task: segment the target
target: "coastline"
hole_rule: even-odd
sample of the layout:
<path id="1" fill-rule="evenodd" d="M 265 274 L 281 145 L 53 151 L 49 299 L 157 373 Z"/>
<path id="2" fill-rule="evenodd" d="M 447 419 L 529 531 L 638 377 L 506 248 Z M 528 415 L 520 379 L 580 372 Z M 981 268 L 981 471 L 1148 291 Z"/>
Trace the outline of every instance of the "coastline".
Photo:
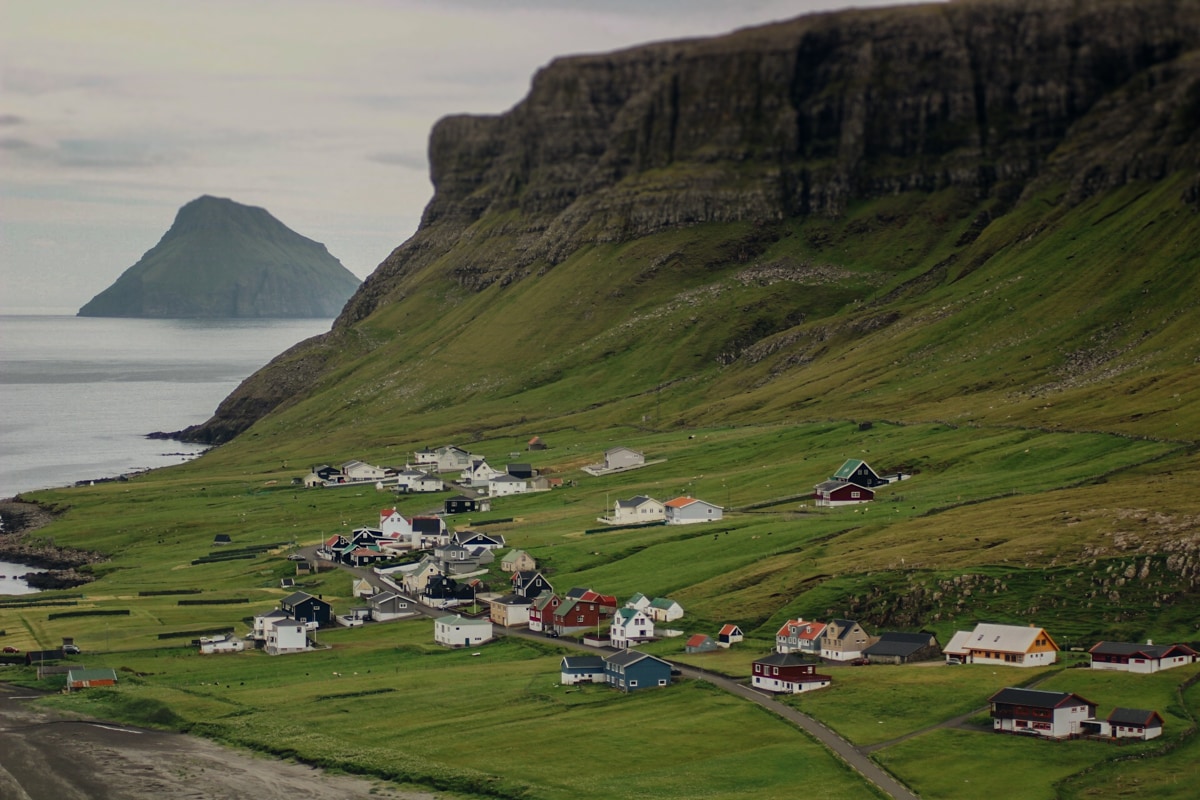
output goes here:
<path id="1" fill-rule="evenodd" d="M 385 783 L 352 776 L 336 775 L 302 764 L 258 756 L 198 737 L 61 714 L 33 704 L 43 694 L 0 682 L 0 796 L 14 800 L 56 800 L 81 796 L 96 800 L 160 800 L 164 798 L 242 798 L 262 800 L 435 800 L 433 793 L 400 791 Z"/>
<path id="2" fill-rule="evenodd" d="M 44 506 L 15 498 L 0 499 L 0 559 L 25 566 L 41 568 L 47 571 L 29 573 L 24 576 L 25 584 L 40 590 L 73 588 L 90 582 L 95 579 L 82 569 L 104 561 L 108 558 L 98 553 L 62 547 L 47 543 L 31 541 L 29 535 L 52 521 L 56 515 L 55 511 Z"/>

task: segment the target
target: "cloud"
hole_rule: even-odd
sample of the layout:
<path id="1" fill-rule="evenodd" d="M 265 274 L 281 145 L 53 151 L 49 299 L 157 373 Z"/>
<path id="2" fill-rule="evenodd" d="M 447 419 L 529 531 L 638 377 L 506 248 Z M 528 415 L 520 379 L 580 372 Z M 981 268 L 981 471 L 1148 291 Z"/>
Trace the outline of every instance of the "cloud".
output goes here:
<path id="1" fill-rule="evenodd" d="M 26 121 L 20 116 L 13 114 L 2 113 L 0 116 L 0 126 L 13 126 L 22 124 Z"/>
<path id="2" fill-rule="evenodd" d="M 418 155 L 407 152 L 380 152 L 367 155 L 367 159 L 372 162 L 386 165 L 401 166 L 425 173 L 429 167 L 427 155 L 423 154 Z"/>

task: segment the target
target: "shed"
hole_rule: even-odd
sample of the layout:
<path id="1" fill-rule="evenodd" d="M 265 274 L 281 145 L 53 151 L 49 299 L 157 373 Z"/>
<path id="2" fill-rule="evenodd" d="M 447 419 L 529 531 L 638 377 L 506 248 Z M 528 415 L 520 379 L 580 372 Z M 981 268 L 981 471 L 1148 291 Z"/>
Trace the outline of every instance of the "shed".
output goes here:
<path id="1" fill-rule="evenodd" d="M 96 668 L 92 669 L 81 668 L 69 670 L 67 680 L 67 688 L 72 691 L 77 689 L 106 686 L 114 686 L 117 682 L 116 670 L 109 668 Z"/>

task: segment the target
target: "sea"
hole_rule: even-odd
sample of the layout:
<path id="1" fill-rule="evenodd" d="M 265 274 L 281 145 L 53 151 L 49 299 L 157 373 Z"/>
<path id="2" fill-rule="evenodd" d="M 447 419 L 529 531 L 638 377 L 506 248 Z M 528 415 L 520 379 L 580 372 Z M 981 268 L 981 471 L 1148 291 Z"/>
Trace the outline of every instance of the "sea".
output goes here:
<path id="1" fill-rule="evenodd" d="M 161 320 L 79 317 L 64 315 L 0 315 L 0 499 L 31 490 L 69 485 L 178 463 L 198 456 L 205 448 L 167 440 L 147 439 L 146 434 L 158 431 L 176 431 L 210 418 L 219 403 L 245 378 L 292 345 L 331 328 L 331 319 L 269 320 Z"/>

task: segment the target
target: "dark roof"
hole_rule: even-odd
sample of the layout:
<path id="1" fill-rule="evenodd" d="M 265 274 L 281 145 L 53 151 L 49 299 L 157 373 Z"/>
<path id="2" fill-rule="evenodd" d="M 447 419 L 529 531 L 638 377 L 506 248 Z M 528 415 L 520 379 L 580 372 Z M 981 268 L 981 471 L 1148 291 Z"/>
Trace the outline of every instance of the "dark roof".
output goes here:
<path id="1" fill-rule="evenodd" d="M 597 656 L 563 656 L 561 663 L 563 669 L 575 668 L 573 669 L 603 670 L 605 662 L 604 658 Z"/>
<path id="2" fill-rule="evenodd" d="M 826 632 L 832 635 L 828 638 L 838 639 L 843 638 L 845 633 L 857 624 L 855 620 L 835 619 L 829 622 L 826 627 Z"/>
<path id="3" fill-rule="evenodd" d="M 753 663 L 773 666 L 788 667 L 804 665 L 814 663 L 795 653 L 782 653 L 774 652 L 766 656 L 756 659 Z"/>
<path id="4" fill-rule="evenodd" d="M 1057 692 L 1016 688 L 1009 687 L 1001 690 L 989 698 L 989 702 L 1003 704 L 1019 705 L 1040 708 L 1052 709 L 1064 705 L 1073 698 L 1092 707 L 1096 704 L 1074 693 Z"/>
<path id="5" fill-rule="evenodd" d="M 435 517 L 421 516 L 423 517 L 414 517 L 411 521 L 411 526 L 414 532 L 423 533 L 433 533 L 440 532 L 442 528 L 442 523 L 440 519 Z"/>
<path id="6" fill-rule="evenodd" d="M 907 657 L 932 644 L 933 637 L 929 634 L 892 632 L 885 632 L 880 634 L 880 638 L 878 642 L 864 649 L 864 654 L 868 655 Z"/>
<path id="7" fill-rule="evenodd" d="M 655 661 L 669 667 L 668 662 L 649 654 L 633 650 L 622 650 L 622 651 L 603 657 L 604 661 L 609 664 L 613 664 L 619 666 L 628 666 L 647 659 Z"/>
<path id="8" fill-rule="evenodd" d="M 1148 658 L 1161 659 L 1177 649 L 1184 654 L 1195 655 L 1195 651 L 1185 645 L 1174 644 L 1170 645 L 1158 645 L 1118 642 L 1111 642 L 1101 641 L 1090 649 L 1090 653 L 1094 654 L 1127 656 L 1142 655 Z"/>
<path id="9" fill-rule="evenodd" d="M 1150 726 L 1156 717 L 1160 726 L 1163 722 L 1162 717 L 1155 711 L 1139 709 L 1115 707 L 1106 720 L 1112 724 L 1123 725 Z"/>
<path id="10" fill-rule="evenodd" d="M 299 591 L 291 594 L 281 600 L 281 605 L 294 606 L 309 600 L 316 600 L 319 599 L 303 591 Z"/>

